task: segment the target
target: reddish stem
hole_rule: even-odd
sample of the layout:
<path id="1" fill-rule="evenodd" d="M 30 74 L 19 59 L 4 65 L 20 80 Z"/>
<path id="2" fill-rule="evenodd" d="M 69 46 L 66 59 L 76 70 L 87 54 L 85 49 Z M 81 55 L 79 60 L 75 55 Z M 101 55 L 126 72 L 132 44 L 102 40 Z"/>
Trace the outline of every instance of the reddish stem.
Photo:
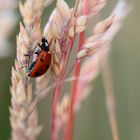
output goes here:
<path id="1" fill-rule="evenodd" d="M 52 131 L 51 129 L 52 134 L 51 136 L 51 140 L 56 140 L 57 138 L 57 134 L 56 130 L 57 131 L 56 121 L 57 115 L 56 117 L 57 108 L 59 100 L 60 94 L 61 94 L 61 90 L 63 85 L 63 82 L 65 78 L 65 73 L 69 60 L 71 52 L 73 47 L 73 42 L 74 44 L 75 37 L 74 37 L 71 42 L 70 45 L 71 43 L 70 49 L 68 53 L 68 55 L 65 51 L 63 54 L 64 54 L 62 59 L 66 61 L 63 62 L 63 71 L 62 71 L 60 76 L 56 83 L 56 84 L 53 94 L 53 98 L 52 113 L 52 129 L 51 127 Z"/>
<path id="2" fill-rule="evenodd" d="M 75 94 L 77 90 L 77 87 L 78 79 L 76 78 L 77 79 L 73 81 L 72 86 L 71 96 L 70 105 L 68 113 L 68 120 L 67 122 L 65 131 L 64 135 L 64 139 L 62 140 L 72 140 L 72 137 L 73 133 L 72 135 L 73 131 L 72 133 L 74 122 L 73 106 L 75 101 Z M 80 66 L 77 60 L 75 60 L 74 71 L 74 77 L 76 77 L 80 76 L 79 75 L 80 70 Z M 80 35 L 78 47 L 78 51 L 80 50 L 83 43 L 84 37 L 84 33 L 83 31 Z"/>
<path id="3" fill-rule="evenodd" d="M 72 86 L 71 97 L 69 109 L 68 114 L 68 119 L 66 123 L 66 127 L 64 135 L 64 139 L 62 140 L 72 140 L 73 136 L 74 120 L 75 120 L 74 111 L 75 100 L 77 91 L 78 79 L 80 71 L 80 65 L 77 59 L 75 59 L 74 73 L 74 77 L 77 77 L 76 80 L 73 81 Z M 79 40 L 77 52 L 80 51 L 84 42 L 85 36 L 85 32 L 81 32 L 79 36 Z M 87 15 L 88 13 L 88 1 L 90 0 L 83 0 L 83 15 Z"/>
<path id="4" fill-rule="evenodd" d="M 53 94 L 53 98 L 52 109 L 52 122 L 51 126 L 52 124 L 51 129 L 51 134 L 52 132 L 51 136 L 51 140 L 56 140 L 56 136 L 57 138 L 56 133 L 56 123 L 55 125 L 56 117 L 57 106 L 58 94 L 58 89 L 57 91 L 58 87 L 58 83 L 60 82 L 57 81 Z"/>
<path id="5" fill-rule="evenodd" d="M 68 119 L 66 126 L 65 132 L 64 135 L 64 139 L 62 140 L 72 140 L 72 132 L 73 134 L 72 129 L 73 131 L 74 118 L 73 107 L 75 100 L 75 94 L 77 90 L 77 87 L 78 79 L 76 78 L 77 79 L 73 81 L 72 86 L 71 97 L 69 110 Z M 80 66 L 78 61 L 76 58 L 74 66 L 74 77 L 76 77 L 80 76 L 79 75 L 80 70 Z M 79 51 L 81 48 L 84 41 L 85 32 L 83 32 L 80 34 L 78 47 L 77 51 Z"/>

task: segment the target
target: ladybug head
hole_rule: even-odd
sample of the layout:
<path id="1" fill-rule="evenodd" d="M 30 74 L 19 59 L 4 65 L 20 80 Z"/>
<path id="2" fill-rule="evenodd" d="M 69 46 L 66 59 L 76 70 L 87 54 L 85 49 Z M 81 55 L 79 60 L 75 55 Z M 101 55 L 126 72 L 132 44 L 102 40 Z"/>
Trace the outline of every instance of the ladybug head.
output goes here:
<path id="1" fill-rule="evenodd" d="M 49 44 L 47 40 L 46 38 L 45 40 L 44 36 L 41 40 L 40 46 L 42 50 L 47 51 L 49 51 Z"/>

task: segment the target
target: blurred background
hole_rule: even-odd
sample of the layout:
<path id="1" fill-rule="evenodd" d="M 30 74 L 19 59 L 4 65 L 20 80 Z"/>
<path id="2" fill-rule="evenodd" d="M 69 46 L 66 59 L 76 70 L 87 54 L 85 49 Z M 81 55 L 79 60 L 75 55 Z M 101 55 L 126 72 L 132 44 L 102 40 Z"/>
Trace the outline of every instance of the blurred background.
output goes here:
<path id="1" fill-rule="evenodd" d="M 113 41 L 112 48 L 109 59 L 111 67 L 115 92 L 116 109 L 118 126 L 119 132 L 120 140 L 140 140 L 140 79 L 140 41 L 139 37 L 140 29 L 140 7 L 139 9 L 140 1 L 138 0 L 126 0 L 133 6 L 133 10 L 125 20 L 121 29 Z M 4 0 L 12 2 L 7 6 L 3 5 L 3 0 L 0 0 L 0 65 L 0 140 L 8 140 L 10 136 L 9 110 L 10 104 L 10 97 L 11 73 L 11 69 L 14 64 L 14 62 L 16 51 L 16 35 L 19 31 L 19 20 L 21 20 L 18 8 L 18 1 L 14 0 Z M 112 140 L 111 129 L 110 129 L 108 116 L 105 104 L 105 92 L 101 73 L 94 82 L 93 80 L 93 89 L 91 94 L 89 98 L 82 104 L 82 108 L 78 113 L 76 118 L 75 131 L 75 135 L 74 133 L 75 140 Z M 51 94 L 47 98 L 42 101 L 39 105 L 39 111 L 40 123 L 44 125 L 44 128 L 40 135 L 39 140 L 44 140 L 49 139 L 50 135 L 50 114 Z M 110 13 L 117 2 L 116 0 L 108 0 L 106 7 L 100 12 L 99 16 L 103 19 L 107 17 Z M 54 3 L 47 8 L 43 15 L 42 19 L 43 21 L 42 26 L 45 24 L 52 10 L 55 5 L 55 0 Z M 74 0 L 67 0 L 70 6 L 73 4 Z M 4 35 L 4 28 L 7 29 Z M 8 41 L 4 41 L 8 38 Z M 6 25 L 3 27 L 1 26 Z"/>

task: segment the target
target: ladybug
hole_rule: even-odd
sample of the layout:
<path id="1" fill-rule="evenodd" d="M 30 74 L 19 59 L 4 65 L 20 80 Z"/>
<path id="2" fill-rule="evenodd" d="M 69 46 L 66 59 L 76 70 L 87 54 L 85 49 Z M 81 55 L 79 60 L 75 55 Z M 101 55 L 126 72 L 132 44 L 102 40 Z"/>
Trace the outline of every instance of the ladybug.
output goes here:
<path id="1" fill-rule="evenodd" d="M 32 77 L 38 77 L 44 74 L 48 69 L 50 65 L 51 61 L 51 54 L 49 48 L 49 44 L 47 40 L 43 37 L 41 40 L 41 43 L 38 43 L 38 47 L 32 52 L 26 55 L 27 56 L 35 55 L 36 54 L 37 56 L 35 60 L 36 61 L 33 61 L 30 65 L 26 67 L 27 76 Z"/>

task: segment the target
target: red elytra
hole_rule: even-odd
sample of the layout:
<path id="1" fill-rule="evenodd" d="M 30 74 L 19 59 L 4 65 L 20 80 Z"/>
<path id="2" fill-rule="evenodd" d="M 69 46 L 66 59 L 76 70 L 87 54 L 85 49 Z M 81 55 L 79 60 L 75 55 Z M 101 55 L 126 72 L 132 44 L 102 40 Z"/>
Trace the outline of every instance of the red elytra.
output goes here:
<path id="1" fill-rule="evenodd" d="M 50 65 L 51 61 L 51 57 L 50 53 L 42 51 L 41 51 L 34 65 L 31 70 L 30 72 L 29 70 L 28 76 L 31 77 L 38 77 L 44 74 L 48 69 Z"/>
<path id="2" fill-rule="evenodd" d="M 30 64 L 26 69 L 27 71 L 27 75 L 30 77 L 38 77 L 44 74 L 48 69 L 50 65 L 51 61 L 51 54 L 49 50 L 49 46 L 48 41 L 44 38 L 42 38 L 41 43 L 42 44 L 38 44 L 41 49 L 41 51 L 39 51 L 39 49 L 35 52 L 29 55 L 30 56 L 36 54 L 38 54 L 38 56 L 35 61 Z"/>

